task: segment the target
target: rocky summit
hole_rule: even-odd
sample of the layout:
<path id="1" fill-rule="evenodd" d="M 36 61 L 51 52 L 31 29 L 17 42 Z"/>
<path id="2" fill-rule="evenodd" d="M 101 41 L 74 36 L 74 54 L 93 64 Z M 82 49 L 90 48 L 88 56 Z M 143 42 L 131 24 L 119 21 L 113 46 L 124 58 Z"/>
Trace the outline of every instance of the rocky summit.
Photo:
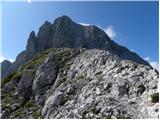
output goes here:
<path id="1" fill-rule="evenodd" d="M 36 36 L 34 31 L 31 32 L 27 43 L 26 49 L 17 56 L 16 61 L 12 63 L 5 61 L 1 63 L 2 70 L 1 91 L 1 118 L 10 118 L 12 119 L 17 118 L 54 119 L 52 118 L 61 119 L 104 119 L 138 119 L 142 118 L 144 119 L 149 118 L 158 119 L 159 115 L 159 102 L 158 83 L 159 75 L 158 71 L 150 66 L 150 64 L 141 58 L 135 53 L 130 51 L 125 47 L 119 45 L 109 38 L 105 32 L 99 28 L 93 25 L 87 26 L 83 26 L 74 22 L 67 16 L 61 16 L 55 20 L 53 24 L 47 21 L 39 28 L 39 31 Z"/>

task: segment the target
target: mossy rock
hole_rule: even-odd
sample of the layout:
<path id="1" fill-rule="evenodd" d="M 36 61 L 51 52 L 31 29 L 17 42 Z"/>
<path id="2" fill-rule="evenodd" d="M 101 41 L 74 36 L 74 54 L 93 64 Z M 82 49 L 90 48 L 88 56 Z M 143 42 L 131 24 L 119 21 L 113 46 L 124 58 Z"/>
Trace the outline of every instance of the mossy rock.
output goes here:
<path id="1" fill-rule="evenodd" d="M 159 93 L 154 93 L 150 96 L 151 98 L 151 102 L 154 103 L 158 103 L 159 101 Z"/>

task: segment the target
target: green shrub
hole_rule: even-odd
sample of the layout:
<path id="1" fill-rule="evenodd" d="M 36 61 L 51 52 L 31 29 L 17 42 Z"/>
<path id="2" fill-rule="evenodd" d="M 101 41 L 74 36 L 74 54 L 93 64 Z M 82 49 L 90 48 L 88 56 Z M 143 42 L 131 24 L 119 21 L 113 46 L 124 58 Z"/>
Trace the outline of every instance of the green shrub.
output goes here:
<path id="1" fill-rule="evenodd" d="M 139 92 L 142 96 L 143 93 L 146 89 L 144 85 L 139 85 L 138 88 L 138 94 Z"/>
<path id="2" fill-rule="evenodd" d="M 18 82 L 21 78 L 22 74 L 21 72 L 16 72 L 12 78 L 12 79 L 16 79 Z"/>
<path id="3" fill-rule="evenodd" d="M 151 102 L 154 103 L 158 103 L 159 101 L 159 93 L 154 93 L 150 96 L 151 98 Z"/>
<path id="4" fill-rule="evenodd" d="M 34 119 L 38 119 L 38 115 L 37 110 L 33 110 L 33 117 Z"/>
<path id="5" fill-rule="evenodd" d="M 26 108 L 30 108 L 34 106 L 34 104 L 32 100 L 29 100 L 29 101 L 25 103 L 24 107 Z"/>

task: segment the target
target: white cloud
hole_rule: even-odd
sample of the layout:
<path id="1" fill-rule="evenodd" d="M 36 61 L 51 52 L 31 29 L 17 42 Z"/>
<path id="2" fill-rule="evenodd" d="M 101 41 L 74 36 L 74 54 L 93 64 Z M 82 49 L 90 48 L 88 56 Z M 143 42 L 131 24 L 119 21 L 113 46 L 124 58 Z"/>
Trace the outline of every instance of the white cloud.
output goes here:
<path id="1" fill-rule="evenodd" d="M 4 57 L 5 56 L 0 56 L 0 62 L 5 61 L 3 60 L 8 60 L 13 63 L 15 61 L 13 59 Z"/>
<path id="2" fill-rule="evenodd" d="M 13 63 L 14 61 L 14 60 L 10 58 L 9 60 L 8 58 L 9 61 Z"/>
<path id="3" fill-rule="evenodd" d="M 2 57 L 4 56 L 0 56 L 0 62 L 3 62 L 1 61 L 6 60 Z"/>
<path id="4" fill-rule="evenodd" d="M 90 24 L 86 23 L 80 23 L 82 22 L 78 23 L 84 26 L 90 26 Z"/>
<path id="5" fill-rule="evenodd" d="M 145 57 L 144 60 L 148 61 L 152 67 L 158 70 L 159 70 L 159 63 L 156 61 L 151 61 L 150 57 Z"/>
<path id="6" fill-rule="evenodd" d="M 108 36 L 112 39 L 116 37 L 117 33 L 115 31 L 113 26 L 111 25 L 107 26 L 109 27 L 103 29 Z"/>
<path id="7" fill-rule="evenodd" d="M 28 3 L 31 3 L 31 0 L 27 0 Z"/>
<path id="8" fill-rule="evenodd" d="M 146 57 L 143 59 L 149 62 L 150 61 L 150 57 Z"/>
<path id="9" fill-rule="evenodd" d="M 152 67 L 158 70 L 159 70 L 159 63 L 155 61 L 150 61 L 152 62 L 149 62 Z"/>
<path id="10" fill-rule="evenodd" d="M 110 25 L 106 28 L 101 27 L 100 25 L 95 25 L 101 29 L 103 29 L 106 34 L 112 39 L 116 37 L 117 34 L 116 31 L 115 31 L 113 26 L 111 25 Z M 79 24 L 83 25 L 84 26 L 90 26 L 91 24 L 79 22 Z"/>

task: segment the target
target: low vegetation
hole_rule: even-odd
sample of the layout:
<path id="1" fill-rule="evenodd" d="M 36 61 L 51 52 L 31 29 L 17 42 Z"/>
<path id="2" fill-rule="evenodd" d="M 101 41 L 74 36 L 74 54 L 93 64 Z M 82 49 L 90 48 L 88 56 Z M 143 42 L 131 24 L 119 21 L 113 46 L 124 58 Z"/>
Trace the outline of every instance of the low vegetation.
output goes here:
<path id="1" fill-rule="evenodd" d="M 23 65 L 21 69 L 36 69 L 41 63 L 42 65 L 42 63 L 48 55 L 51 50 L 50 49 L 48 50 L 36 55 L 36 56 L 32 58 L 34 59 L 32 59 L 27 63 Z"/>
<path id="2" fill-rule="evenodd" d="M 138 87 L 138 91 L 136 92 L 140 93 L 141 96 L 143 93 L 146 89 L 144 85 L 139 85 Z"/>
<path id="3" fill-rule="evenodd" d="M 14 72 L 12 73 L 6 77 L 1 81 L 1 88 L 3 88 L 5 84 L 9 82 L 14 79 L 18 81 L 21 79 L 22 73 L 18 72 Z"/>
<path id="4" fill-rule="evenodd" d="M 154 103 L 158 103 L 159 101 L 159 93 L 154 93 L 150 96 L 151 98 L 151 102 Z"/>
<path id="5" fill-rule="evenodd" d="M 29 100 L 29 101 L 25 103 L 24 107 L 26 108 L 30 108 L 34 106 L 34 104 L 32 100 Z"/>

